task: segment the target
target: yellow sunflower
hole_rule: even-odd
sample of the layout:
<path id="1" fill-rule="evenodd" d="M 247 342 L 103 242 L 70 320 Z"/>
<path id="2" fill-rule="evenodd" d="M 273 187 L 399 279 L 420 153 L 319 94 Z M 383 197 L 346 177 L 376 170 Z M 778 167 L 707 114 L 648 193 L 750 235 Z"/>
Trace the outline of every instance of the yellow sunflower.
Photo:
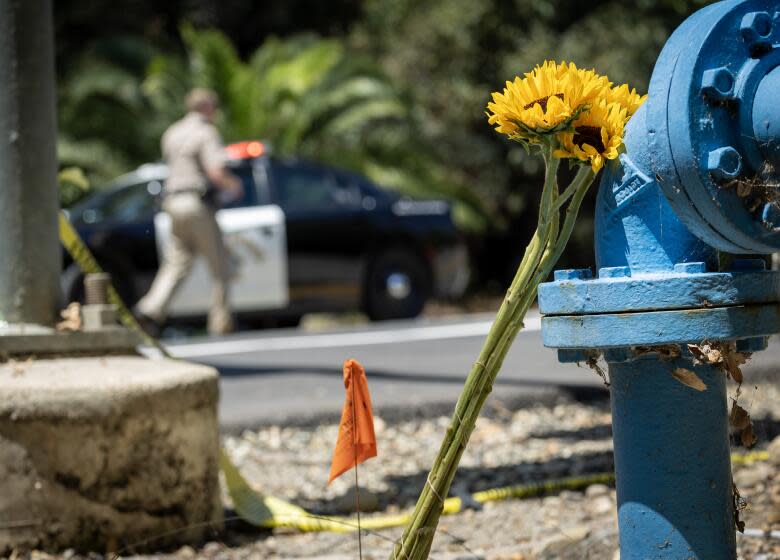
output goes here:
<path id="1" fill-rule="evenodd" d="M 610 103 L 602 100 L 591 106 L 587 112 L 583 112 L 573 123 L 574 132 L 563 132 L 558 134 L 558 139 L 561 147 L 555 151 L 554 156 L 561 158 L 575 158 L 582 161 L 589 161 L 595 174 L 603 167 L 606 159 L 614 159 L 618 157 L 620 148 L 623 142 L 624 126 L 628 119 L 626 108 L 617 103 Z"/>
<path id="2" fill-rule="evenodd" d="M 641 95 L 637 93 L 635 88 L 630 90 L 627 84 L 622 85 L 610 88 L 605 97 L 607 103 L 618 103 L 627 110 L 627 117 L 631 117 L 647 98 L 647 95 Z"/>
<path id="3" fill-rule="evenodd" d="M 528 141 L 533 143 L 538 142 L 540 136 L 564 130 L 590 104 L 596 101 L 609 87 L 609 81 L 591 71 L 581 71 L 572 63 L 557 63 L 553 61 L 546 61 L 541 65 L 536 67 L 531 71 L 506 83 L 503 93 L 493 92 L 492 97 L 493 101 L 488 104 L 488 120 L 491 125 L 496 125 L 496 131 L 507 135 L 511 138 Z"/>

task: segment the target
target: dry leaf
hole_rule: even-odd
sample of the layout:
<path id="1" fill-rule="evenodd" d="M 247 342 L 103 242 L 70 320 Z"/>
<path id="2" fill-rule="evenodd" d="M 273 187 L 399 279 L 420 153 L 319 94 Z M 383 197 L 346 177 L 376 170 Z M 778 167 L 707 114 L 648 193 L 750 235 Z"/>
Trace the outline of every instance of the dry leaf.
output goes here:
<path id="1" fill-rule="evenodd" d="M 740 439 L 743 446 L 750 448 L 754 446 L 757 441 L 757 436 L 755 435 L 752 423 L 749 422 L 747 426 L 741 431 L 740 435 Z"/>
<path id="2" fill-rule="evenodd" d="M 741 512 L 747 508 L 747 502 L 740 494 L 736 486 L 732 480 L 732 490 L 733 512 L 735 527 L 739 532 L 744 533 L 745 525 L 744 521 L 741 518 Z"/>
<path id="3" fill-rule="evenodd" d="M 586 365 L 592 369 L 602 380 L 605 386 L 608 387 L 611 385 L 606 372 L 598 363 L 599 355 L 595 354 L 590 356 L 588 360 L 586 361 Z"/>
<path id="4" fill-rule="evenodd" d="M 82 322 L 80 306 L 79 302 L 72 302 L 63 310 L 60 313 L 63 320 L 56 325 L 56 330 L 60 332 L 71 331 L 79 331 L 82 327 Z"/>
<path id="5" fill-rule="evenodd" d="M 749 413 L 734 400 L 729 417 L 729 420 L 732 426 L 741 430 L 749 426 L 751 422 Z"/>
<path id="6" fill-rule="evenodd" d="M 705 341 L 697 345 L 690 344 L 687 346 L 694 358 L 694 363 L 711 365 L 718 364 L 719 368 L 740 385 L 743 381 L 743 374 L 740 367 L 743 364 L 750 358 L 750 353 L 736 352 L 736 344 L 733 342 L 715 342 L 713 343 Z"/>
<path id="7" fill-rule="evenodd" d="M 671 374 L 681 383 L 698 391 L 703 391 L 707 390 L 707 386 L 695 372 L 684 368 L 676 368 Z"/>
<path id="8" fill-rule="evenodd" d="M 711 343 L 704 340 L 701 344 L 697 345 L 688 344 L 688 349 L 693 355 L 696 362 L 702 364 L 716 364 L 722 362 L 723 357 L 717 343 Z"/>
<path id="9" fill-rule="evenodd" d="M 745 354 L 736 351 L 736 347 L 734 343 L 730 343 L 724 346 L 724 365 L 726 373 L 732 377 L 737 383 L 741 384 L 743 381 L 743 375 L 739 366 L 745 363 L 749 356 Z"/>
<path id="10" fill-rule="evenodd" d="M 706 363 L 706 355 L 701 348 L 697 345 L 692 344 L 688 344 L 687 347 L 693 356 L 696 363 Z"/>

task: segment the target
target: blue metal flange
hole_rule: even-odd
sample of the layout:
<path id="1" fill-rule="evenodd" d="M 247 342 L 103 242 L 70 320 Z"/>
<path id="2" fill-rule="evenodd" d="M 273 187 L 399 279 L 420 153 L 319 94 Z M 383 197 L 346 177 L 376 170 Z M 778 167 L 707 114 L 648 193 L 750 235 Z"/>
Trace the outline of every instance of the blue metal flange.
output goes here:
<path id="1" fill-rule="evenodd" d="M 733 341 L 738 339 L 769 336 L 780 331 L 780 304 L 765 304 L 767 305 L 742 306 L 656 311 L 637 313 L 612 313 L 585 315 L 543 316 L 542 321 L 542 342 L 547 347 L 571 349 L 602 349 L 620 347 L 651 346 L 674 344 L 698 344 L 705 340 L 716 341 Z"/>
<path id="2" fill-rule="evenodd" d="M 721 306 L 749 305 L 776 302 L 780 293 L 780 271 L 729 272 L 707 273 L 702 262 L 678 263 L 673 272 L 653 275 L 649 274 L 632 277 L 628 274 L 614 275 L 615 271 L 609 271 L 611 275 L 607 277 L 600 271 L 598 279 L 576 279 L 563 278 L 556 274 L 555 282 L 539 285 L 540 312 L 545 315 L 564 315 L 618 313 L 670 309 L 708 308 Z"/>
<path id="3" fill-rule="evenodd" d="M 780 77 L 780 26 L 775 15 L 780 9 L 777 0 L 730 0 L 707 7 L 690 18 L 674 33 L 663 50 L 652 76 L 647 105 L 647 129 L 654 154 L 652 167 L 659 184 L 677 214 L 696 235 L 718 249 L 735 253 L 772 253 L 780 248 L 780 223 L 767 221 L 765 207 L 772 204 L 761 187 L 746 195 L 747 187 L 738 195 L 737 184 L 775 184 L 779 176 L 776 165 L 766 166 L 767 161 L 778 163 L 776 89 Z"/>

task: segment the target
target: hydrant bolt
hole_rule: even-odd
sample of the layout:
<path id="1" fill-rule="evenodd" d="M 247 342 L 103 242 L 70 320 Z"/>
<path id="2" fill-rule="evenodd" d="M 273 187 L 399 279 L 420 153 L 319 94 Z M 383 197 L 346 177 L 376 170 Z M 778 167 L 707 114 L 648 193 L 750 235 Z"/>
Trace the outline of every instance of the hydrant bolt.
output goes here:
<path id="1" fill-rule="evenodd" d="M 765 226 L 771 229 L 775 229 L 780 228 L 780 209 L 776 204 L 769 202 L 764 205 L 761 214 L 761 219 Z"/>
<path id="2" fill-rule="evenodd" d="M 732 97 L 734 91 L 735 79 L 732 73 L 725 67 L 720 67 L 704 71 L 702 78 L 701 90 L 702 94 L 710 100 L 719 101 Z"/>
<path id="3" fill-rule="evenodd" d="M 88 305 L 92 304 L 99 305 L 108 304 L 108 287 L 110 286 L 111 278 L 109 273 L 97 273 L 87 274 L 84 281 L 85 297 L 85 303 Z"/>
<path id="4" fill-rule="evenodd" d="M 742 169 L 742 160 L 741 156 L 737 150 L 730 146 L 725 146 L 712 151 L 708 154 L 707 168 L 714 178 L 722 180 L 733 179 L 737 177 Z"/>
<path id="5" fill-rule="evenodd" d="M 616 266 L 614 267 L 603 267 L 599 269 L 599 274 L 598 274 L 600 278 L 615 278 L 628 277 L 631 275 L 630 270 L 628 266 Z"/>
<path id="6" fill-rule="evenodd" d="M 679 263 L 675 264 L 673 269 L 675 273 L 694 274 L 706 273 L 706 263 L 702 262 L 688 262 L 686 263 Z"/>
<path id="7" fill-rule="evenodd" d="M 558 361 L 561 363 L 585 363 L 591 358 L 592 352 L 587 350 L 573 349 L 558 349 L 557 352 Z"/>
<path id="8" fill-rule="evenodd" d="M 740 27 L 740 32 L 752 55 L 759 55 L 767 50 L 771 47 L 771 37 L 773 24 L 772 17 L 768 12 L 761 11 L 748 13 L 742 19 Z"/>
<path id="9" fill-rule="evenodd" d="M 558 270 L 554 271 L 554 279 L 556 282 L 570 280 L 587 280 L 593 278 L 592 269 L 565 269 L 563 270 Z"/>

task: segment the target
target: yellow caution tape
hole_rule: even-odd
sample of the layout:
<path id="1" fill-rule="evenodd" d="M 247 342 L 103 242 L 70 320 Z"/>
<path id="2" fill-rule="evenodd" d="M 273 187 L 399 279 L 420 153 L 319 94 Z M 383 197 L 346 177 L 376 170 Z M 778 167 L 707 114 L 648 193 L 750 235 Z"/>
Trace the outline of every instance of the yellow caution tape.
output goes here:
<path id="1" fill-rule="evenodd" d="M 737 464 L 744 465 L 748 465 L 752 464 L 756 462 L 767 461 L 769 458 L 769 453 L 766 451 L 756 451 L 743 454 L 732 453 L 731 458 L 732 463 Z"/>
<path id="2" fill-rule="evenodd" d="M 299 507 L 274 497 L 264 495 L 253 490 L 227 456 L 224 450 L 221 450 L 221 467 L 224 474 L 227 488 L 237 514 L 245 521 L 253 525 L 264 528 L 291 528 L 306 532 L 318 531 L 337 532 L 348 532 L 358 530 L 357 518 L 349 516 L 316 516 Z M 512 498 L 540 495 L 554 490 L 571 489 L 580 489 L 596 483 L 610 483 L 614 478 L 613 474 L 598 474 L 588 476 L 574 477 L 540 483 L 500 488 L 472 494 L 472 499 L 481 503 Z M 367 530 L 375 530 L 405 525 L 411 518 L 412 510 L 395 514 L 361 517 L 360 528 Z M 461 498 L 452 496 L 444 501 L 443 514 L 453 514 L 462 511 L 463 505 Z"/>
<path id="3" fill-rule="evenodd" d="M 85 274 L 101 273 L 102 269 L 63 211 L 59 212 L 59 233 L 60 241 L 73 259 Z M 167 358 L 171 356 L 160 342 L 143 330 L 135 318 L 126 306 L 112 284 L 108 285 L 108 298 L 110 303 L 116 306 L 119 319 L 123 325 L 139 334 L 146 343 L 155 347 Z"/>
<path id="4" fill-rule="evenodd" d="M 290 528 L 305 532 L 350 532 L 358 529 L 357 518 L 350 516 L 322 516 L 314 515 L 301 508 L 283 500 L 257 492 L 246 481 L 222 448 L 220 461 L 226 484 L 234 509 L 241 519 L 255 526 L 265 528 Z M 511 499 L 533 497 L 560 490 L 579 490 L 594 484 L 609 484 L 615 481 L 614 473 L 598 473 L 590 475 L 551 480 L 541 482 L 497 488 L 474 493 L 471 497 L 475 502 L 482 503 Z M 365 530 L 376 530 L 405 525 L 411 518 L 412 510 L 400 513 L 361 517 L 360 527 Z M 742 464 L 768 460 L 768 453 L 763 451 L 744 454 L 731 454 L 732 462 Z M 464 506 L 460 497 L 452 497 L 445 500 L 442 514 L 446 515 L 461 512 Z"/>

